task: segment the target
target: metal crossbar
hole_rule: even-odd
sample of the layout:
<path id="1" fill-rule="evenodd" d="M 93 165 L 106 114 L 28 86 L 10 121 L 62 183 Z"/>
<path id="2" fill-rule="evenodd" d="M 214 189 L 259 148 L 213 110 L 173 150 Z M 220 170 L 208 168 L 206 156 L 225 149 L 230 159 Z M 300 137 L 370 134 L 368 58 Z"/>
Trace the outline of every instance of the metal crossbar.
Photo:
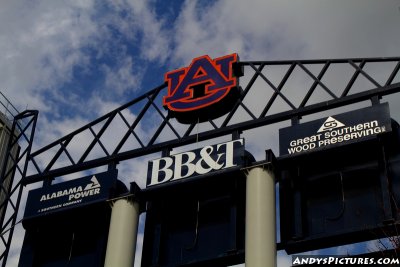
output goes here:
<path id="1" fill-rule="evenodd" d="M 231 112 L 221 118 L 203 123 L 210 125 L 211 129 L 194 133 L 196 123 L 185 125 L 179 124 L 162 106 L 162 97 L 166 92 L 166 83 L 139 97 L 52 143 L 32 153 L 30 161 L 35 171 L 23 179 L 24 184 L 32 183 L 83 170 L 138 157 L 151 153 L 158 152 L 199 141 L 217 137 L 291 119 L 297 118 L 314 113 L 394 93 L 400 91 L 399 75 L 400 63 L 400 58 L 364 58 L 360 59 L 277 61 L 255 61 L 238 63 L 245 68 L 245 75 L 241 79 L 241 94 Z M 111 124 L 117 118 L 122 119 L 122 124 L 127 130 L 114 147 L 106 149 L 108 140 L 105 136 L 109 129 Z M 83 152 L 80 157 L 74 156 L 70 143 L 79 139 L 79 135 L 87 131 L 93 138 L 89 144 L 82 144 Z M 258 99 L 257 106 L 262 107 L 260 113 L 255 111 L 252 103 L 248 103 L 247 99 L 251 97 L 255 88 L 259 88 L 271 96 L 264 99 Z M 304 83 L 297 84 L 295 100 L 288 90 L 296 75 L 300 75 Z M 342 89 L 329 85 L 327 81 L 331 76 L 338 80 L 346 82 Z M 97 145 L 103 155 L 96 156 L 93 160 L 87 157 Z M 345 77 L 333 71 L 336 66 L 349 69 Z M 63 163 L 63 167 L 55 168 L 56 163 L 60 161 L 63 154 L 69 159 L 67 163 Z M 276 112 L 275 108 L 279 99 L 287 108 L 282 111 Z M 282 78 L 276 82 L 276 75 L 273 68 L 280 68 L 284 70 L 279 74 Z M 122 149 L 131 140 L 138 146 L 127 150 Z M 43 166 L 39 165 L 37 160 L 42 157 L 51 159 Z M 368 84 L 366 88 L 353 89 L 359 81 Z M 238 114 L 247 114 L 248 119 L 236 121 Z M 381 81 L 373 77 L 377 74 L 388 78 Z M 142 130 L 149 124 L 155 124 L 150 129 Z M 318 101 L 310 101 L 318 95 Z M 368 66 L 377 67 L 369 71 Z M 96 127 L 101 129 L 96 132 Z M 325 97 L 321 98 L 322 93 Z"/>

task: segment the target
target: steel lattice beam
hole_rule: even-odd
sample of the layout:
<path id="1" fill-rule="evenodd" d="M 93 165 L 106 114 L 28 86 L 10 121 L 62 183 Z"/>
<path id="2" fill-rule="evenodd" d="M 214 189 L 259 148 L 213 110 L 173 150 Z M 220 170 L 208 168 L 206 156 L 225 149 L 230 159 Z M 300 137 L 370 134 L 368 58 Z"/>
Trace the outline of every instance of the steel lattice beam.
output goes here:
<path id="1" fill-rule="evenodd" d="M 3 164 L 2 171 L 0 175 L 2 194 L 6 196 L 4 200 L 0 205 L 0 209 L 6 209 L 4 213 L 0 219 L 1 225 L 0 235 L 1 239 L 1 244 L 4 250 L 0 251 L 0 262 L 2 267 L 6 266 L 7 259 L 11 243 L 18 212 L 19 210 L 23 188 L 22 180 L 26 175 L 37 121 L 38 111 L 27 110 L 15 116 L 10 131 L 10 137 L 8 141 L 6 156 Z M 10 187 L 6 189 L 3 186 L 3 182 L 7 176 L 12 176 Z M 13 155 L 15 152 L 17 146 L 19 151 L 16 157 Z"/>
<path id="2" fill-rule="evenodd" d="M 24 185 L 55 177 L 134 158 L 188 144 L 201 140 L 205 140 L 278 122 L 302 117 L 302 116 L 367 100 L 377 98 L 400 91 L 400 82 L 395 82 L 400 68 L 400 58 L 364 58 L 362 59 L 313 60 L 283 61 L 256 61 L 239 63 L 245 68 L 245 72 L 251 72 L 249 81 L 245 84 L 240 84 L 243 88 L 240 97 L 231 112 L 222 118 L 222 123 L 214 121 L 208 121 L 213 129 L 198 133 L 194 133 L 196 123 L 187 126 L 182 131 L 182 125 L 177 125 L 174 119 L 163 109 L 160 99 L 165 91 L 167 84 L 165 83 L 145 94 L 116 109 L 68 135 L 32 153 L 30 159 L 37 173 L 31 173 L 23 181 Z M 107 150 L 102 139 L 104 133 L 116 118 L 122 120 L 127 128 L 124 135 L 113 149 Z M 336 88 L 329 87 L 324 80 L 335 66 L 345 67 L 353 72 L 343 89 L 338 94 Z M 303 94 L 297 105 L 285 91 L 285 87 L 294 74 L 296 70 L 301 73 L 311 82 L 311 87 L 299 88 L 298 92 Z M 247 97 L 253 93 L 256 82 L 263 82 L 263 89 L 271 92 L 271 98 L 265 99 L 265 103 L 257 103 L 263 107 L 261 114 L 254 114 L 250 105 L 245 102 Z M 84 152 L 79 159 L 74 159 L 71 155 L 69 146 L 70 142 L 77 139 L 82 132 L 90 132 L 94 140 L 84 148 Z M 152 135 L 140 135 L 139 125 L 151 116 L 156 116 L 160 119 L 158 126 Z M 375 80 L 373 71 L 365 69 L 368 64 L 390 64 L 390 66 L 382 70 L 387 78 L 382 82 Z M 273 75 L 268 73 L 268 68 L 281 67 L 285 70 L 280 81 L 275 84 L 272 81 Z M 369 82 L 370 87 L 360 92 L 352 92 L 355 82 L 361 78 Z M 287 105 L 287 109 L 278 113 L 271 112 L 271 108 L 278 99 L 282 101 Z M 69 158 L 68 166 L 57 168 L 53 167 L 63 153 Z M 138 144 L 137 148 L 124 151 L 120 150 L 132 136 Z M 88 155 L 92 152 L 96 145 L 100 146 L 104 155 L 93 159 L 88 159 Z M 318 92 L 325 92 L 326 98 L 316 103 L 310 103 L 310 99 Z M 250 118 L 236 123 L 233 119 L 239 110 Z M 36 162 L 38 157 L 45 155 L 51 158 L 47 165 L 41 166 Z M 164 131 L 172 131 L 172 137 L 168 140 L 157 141 Z M 129 120 L 125 114 L 134 110 L 138 113 L 133 120 Z M 322 68 L 315 74 L 311 69 L 316 66 Z M 101 128 L 98 132 L 94 131 L 95 126 Z M 337 79 L 345 79 L 345 77 L 337 77 Z"/>

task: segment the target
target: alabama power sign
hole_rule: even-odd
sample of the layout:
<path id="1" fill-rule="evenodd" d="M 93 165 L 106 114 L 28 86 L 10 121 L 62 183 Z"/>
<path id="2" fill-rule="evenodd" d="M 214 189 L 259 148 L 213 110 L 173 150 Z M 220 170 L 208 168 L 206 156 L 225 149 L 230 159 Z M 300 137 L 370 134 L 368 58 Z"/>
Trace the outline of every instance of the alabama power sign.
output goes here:
<path id="1" fill-rule="evenodd" d="M 24 218 L 30 218 L 77 207 L 107 200 L 109 198 L 111 190 L 115 185 L 117 177 L 117 170 L 114 170 L 106 172 L 92 175 L 69 181 L 64 182 L 41 188 L 30 191 L 28 195 L 27 204 L 25 211 Z"/>
<path id="2" fill-rule="evenodd" d="M 280 139 L 280 155 L 294 155 L 305 152 L 343 145 L 366 140 L 373 138 L 382 133 L 391 131 L 391 121 L 389 113 L 389 108 L 387 103 L 365 108 L 350 112 L 340 114 L 309 122 L 280 129 L 279 133 Z"/>

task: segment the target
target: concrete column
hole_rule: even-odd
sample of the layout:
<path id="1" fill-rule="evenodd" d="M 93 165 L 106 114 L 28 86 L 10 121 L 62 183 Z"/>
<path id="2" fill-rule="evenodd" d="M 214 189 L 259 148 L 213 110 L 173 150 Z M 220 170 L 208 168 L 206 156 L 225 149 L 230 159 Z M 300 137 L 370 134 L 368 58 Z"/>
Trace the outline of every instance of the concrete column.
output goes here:
<path id="1" fill-rule="evenodd" d="M 139 218 L 139 203 L 125 198 L 124 198 L 115 201 L 112 208 L 111 220 L 110 224 L 107 247 L 105 262 L 104 267 L 132 267 L 134 262 Z"/>
<path id="2" fill-rule="evenodd" d="M 254 167 L 247 173 L 246 190 L 246 212 L 245 247 L 245 267 L 260 267 L 265 266 L 272 267 L 276 266 L 276 236 L 275 193 L 275 178 L 273 172 L 263 167 Z"/>

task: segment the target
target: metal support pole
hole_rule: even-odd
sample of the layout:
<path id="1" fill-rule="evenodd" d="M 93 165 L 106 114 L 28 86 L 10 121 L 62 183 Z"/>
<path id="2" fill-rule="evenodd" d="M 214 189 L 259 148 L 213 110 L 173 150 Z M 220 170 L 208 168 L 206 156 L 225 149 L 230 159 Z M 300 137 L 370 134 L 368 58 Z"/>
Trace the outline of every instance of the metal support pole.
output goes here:
<path id="1" fill-rule="evenodd" d="M 246 267 L 258 267 L 265 266 L 272 267 L 276 266 L 276 226 L 275 203 L 275 178 L 273 172 L 263 167 L 254 167 L 247 173 L 246 190 L 246 205 L 245 262 Z"/>
<path id="2" fill-rule="evenodd" d="M 105 262 L 104 267 L 132 267 L 134 262 L 139 218 L 139 203 L 125 198 L 114 201 L 113 204 L 108 239 Z"/>

